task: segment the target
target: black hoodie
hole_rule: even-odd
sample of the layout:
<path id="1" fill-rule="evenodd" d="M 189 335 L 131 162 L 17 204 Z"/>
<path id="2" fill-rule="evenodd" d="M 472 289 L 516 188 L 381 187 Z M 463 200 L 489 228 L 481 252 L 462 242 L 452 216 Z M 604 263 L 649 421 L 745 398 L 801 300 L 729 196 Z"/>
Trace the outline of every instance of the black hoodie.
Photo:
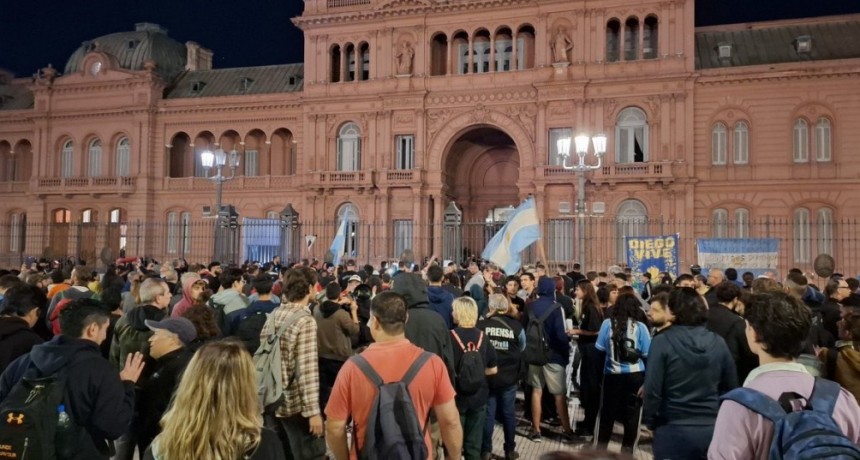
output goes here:
<path id="1" fill-rule="evenodd" d="M 29 352 L 34 346 L 42 343 L 43 341 L 40 336 L 33 331 L 24 319 L 12 316 L 0 317 L 0 374 L 8 367 L 11 362 L 20 356 Z"/>
<path id="2" fill-rule="evenodd" d="M 106 440 L 116 440 L 126 431 L 132 419 L 134 408 L 134 390 L 132 382 L 122 382 L 117 372 L 102 356 L 97 344 L 89 340 L 72 338 L 61 335 L 46 343 L 35 346 L 31 352 L 14 361 L 0 378 L 0 401 L 4 400 L 14 386 L 32 366 L 35 377 L 51 376 L 68 366 L 64 402 L 73 422 L 84 428 L 89 435 L 89 439 L 82 439 L 72 460 L 108 459 Z"/>
<path id="3" fill-rule="evenodd" d="M 703 326 L 694 327 L 673 325 L 654 338 L 649 351 L 644 388 L 643 420 L 650 429 L 666 424 L 677 425 L 714 425 L 719 408 L 719 396 L 738 386 L 735 364 L 723 339 Z"/>

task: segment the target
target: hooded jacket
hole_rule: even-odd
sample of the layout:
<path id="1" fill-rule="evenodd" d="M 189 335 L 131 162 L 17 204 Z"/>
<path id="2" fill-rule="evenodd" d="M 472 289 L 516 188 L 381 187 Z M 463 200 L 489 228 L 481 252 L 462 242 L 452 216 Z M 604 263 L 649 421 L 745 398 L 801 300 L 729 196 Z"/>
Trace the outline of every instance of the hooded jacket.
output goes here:
<path id="1" fill-rule="evenodd" d="M 89 436 L 80 439 L 73 460 L 108 459 L 106 440 L 118 439 L 128 428 L 134 412 L 134 391 L 132 382 L 122 382 L 117 372 L 101 355 L 98 345 L 92 341 L 60 335 L 48 342 L 34 347 L 32 351 L 13 362 L 0 378 L 0 401 L 4 400 L 18 381 L 29 371 L 35 377 L 52 376 L 62 369 L 67 369 L 64 402 L 73 422 L 87 432 Z"/>
<path id="2" fill-rule="evenodd" d="M 714 425 L 718 411 L 720 395 L 738 386 L 735 364 L 723 339 L 703 326 L 683 326 L 673 325 L 654 338 L 649 352 L 644 389 L 643 421 L 652 430 L 661 425 Z"/>
<path id="3" fill-rule="evenodd" d="M 149 355 L 149 339 L 153 332 L 145 325 L 145 320 L 160 321 L 166 317 L 166 309 L 160 309 L 151 305 L 143 305 L 135 308 L 118 320 L 115 326 L 113 340 L 111 345 L 110 360 L 117 370 L 123 369 L 128 353 L 141 352 L 146 359 L 147 364 L 144 369 L 144 374 L 148 375 L 152 372 L 153 362 Z"/>
<path id="4" fill-rule="evenodd" d="M 8 367 L 11 362 L 20 356 L 30 352 L 34 346 L 43 343 L 41 337 L 32 330 L 29 325 L 24 319 L 12 316 L 0 317 L 0 373 Z"/>
<path id="5" fill-rule="evenodd" d="M 570 353 L 570 340 L 566 333 L 562 308 L 559 303 L 559 308 L 555 309 L 544 322 L 544 336 L 550 348 L 549 363 L 558 364 L 564 366 L 568 365 Z M 539 318 L 557 303 L 555 299 L 555 281 L 549 278 L 541 277 L 536 288 L 538 298 L 527 306 L 527 312 L 532 311 L 535 318 Z M 523 315 L 524 328 L 528 331 L 529 315 Z"/>
<path id="6" fill-rule="evenodd" d="M 320 358 L 339 361 L 345 361 L 352 355 L 352 343 L 358 339 L 359 325 L 353 322 L 350 314 L 337 302 L 327 300 L 314 309 L 313 316 L 317 324 L 318 350 Z"/>
<path id="7" fill-rule="evenodd" d="M 174 305 L 170 316 L 173 318 L 181 317 L 185 311 L 186 311 L 194 305 L 194 301 L 191 295 L 191 289 L 194 283 L 202 280 L 198 278 L 189 278 L 183 283 L 182 290 L 182 299 Z"/>
<path id="8" fill-rule="evenodd" d="M 454 295 L 450 292 L 440 286 L 429 286 L 427 289 L 429 305 L 429 308 L 441 315 L 449 330 L 454 328 L 452 316 L 452 303 L 454 299 Z"/>
<path id="9" fill-rule="evenodd" d="M 224 313 L 229 314 L 235 311 L 245 308 L 249 305 L 248 299 L 241 293 L 232 289 L 225 289 L 215 294 L 210 299 L 210 303 L 224 304 Z"/>
<path id="10" fill-rule="evenodd" d="M 454 362 L 449 330 L 443 318 L 437 313 L 429 308 L 429 300 L 427 292 L 427 287 L 421 276 L 415 273 L 399 272 L 392 280 L 394 284 L 392 290 L 404 296 L 407 302 L 408 318 L 405 327 L 405 336 L 411 343 L 439 356 L 445 364 L 453 385 L 454 369 Z"/>

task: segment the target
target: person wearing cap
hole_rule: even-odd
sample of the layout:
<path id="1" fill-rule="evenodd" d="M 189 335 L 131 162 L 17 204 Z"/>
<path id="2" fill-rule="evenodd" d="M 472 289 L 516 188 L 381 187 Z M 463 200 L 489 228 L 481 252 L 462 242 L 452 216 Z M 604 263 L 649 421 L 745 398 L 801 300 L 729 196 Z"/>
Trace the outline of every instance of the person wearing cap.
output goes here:
<path id="1" fill-rule="evenodd" d="M 150 356 L 156 362 L 151 376 L 142 382 L 138 402 L 137 412 L 132 427 L 138 434 L 138 448 L 141 455 L 160 431 L 159 421 L 167 409 L 174 391 L 178 384 L 181 376 L 193 355 L 187 347 L 197 336 L 196 330 L 192 322 L 185 317 L 167 318 L 160 321 L 145 320 L 145 324 L 153 333 L 149 338 Z"/>

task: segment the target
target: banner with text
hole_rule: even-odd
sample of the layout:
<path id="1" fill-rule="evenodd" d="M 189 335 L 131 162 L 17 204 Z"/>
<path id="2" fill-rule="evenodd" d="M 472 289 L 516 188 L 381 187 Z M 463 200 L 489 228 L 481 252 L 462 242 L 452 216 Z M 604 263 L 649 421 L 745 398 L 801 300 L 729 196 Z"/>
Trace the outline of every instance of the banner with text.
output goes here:
<path id="1" fill-rule="evenodd" d="M 636 279 L 643 273 L 647 272 L 651 274 L 653 280 L 659 280 L 659 272 L 667 272 L 674 276 L 678 276 L 678 249 L 679 233 L 674 235 L 651 237 L 626 237 L 627 263 Z"/>
<path id="2" fill-rule="evenodd" d="M 713 239 L 697 239 L 698 264 L 702 267 L 703 273 L 712 268 L 724 269 L 729 268 L 735 268 L 740 274 L 748 270 L 758 276 L 770 271 L 776 272 L 779 258 L 779 239 L 771 239 L 717 238 Z"/>

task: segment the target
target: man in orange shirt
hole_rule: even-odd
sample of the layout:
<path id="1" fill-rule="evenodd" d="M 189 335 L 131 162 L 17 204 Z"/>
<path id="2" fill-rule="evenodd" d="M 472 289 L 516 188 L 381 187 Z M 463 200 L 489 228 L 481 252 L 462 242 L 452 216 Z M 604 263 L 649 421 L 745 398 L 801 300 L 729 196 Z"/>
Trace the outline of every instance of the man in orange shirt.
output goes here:
<path id="1" fill-rule="evenodd" d="M 356 459 L 356 450 L 360 452 L 364 445 L 368 419 L 377 389 L 353 361 L 349 360 L 343 366 L 337 377 L 326 410 L 326 439 L 337 460 Z M 394 292 L 385 292 L 374 297 L 368 326 L 375 341 L 361 355 L 386 383 L 400 381 L 415 360 L 423 353 L 422 349 L 409 342 L 405 337 L 405 325 L 407 318 L 406 298 Z M 461 459 L 463 433 L 454 399 L 455 392 L 451 384 L 445 365 L 438 356 L 433 355 L 421 368 L 408 387 L 420 425 L 425 434 L 425 442 L 429 454 L 428 459 L 435 459 L 435 453 L 431 448 L 429 432 L 424 426 L 432 408 L 439 423 L 442 438 L 450 459 Z M 353 440 L 358 449 L 350 449 L 347 444 L 346 421 L 352 417 L 356 430 Z"/>

